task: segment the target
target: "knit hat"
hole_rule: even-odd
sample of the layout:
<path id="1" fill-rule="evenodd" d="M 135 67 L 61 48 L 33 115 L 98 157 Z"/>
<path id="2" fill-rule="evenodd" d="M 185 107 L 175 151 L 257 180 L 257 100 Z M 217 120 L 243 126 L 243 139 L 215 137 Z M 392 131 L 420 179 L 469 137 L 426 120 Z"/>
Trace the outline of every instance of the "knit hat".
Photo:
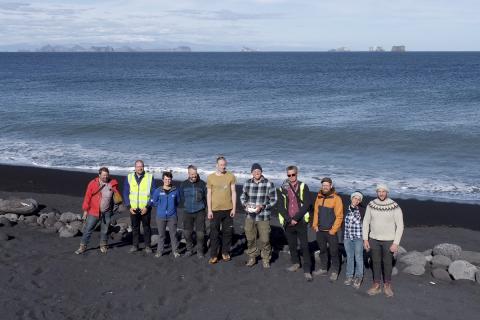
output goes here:
<path id="1" fill-rule="evenodd" d="M 383 190 L 387 192 L 388 194 L 389 190 L 389 189 L 387 185 L 383 183 L 379 183 L 378 185 L 377 183 L 376 190 L 376 191 L 381 190 Z"/>
<path id="2" fill-rule="evenodd" d="M 251 168 L 251 172 L 252 172 L 257 169 L 261 171 L 263 171 L 261 166 L 259 165 L 261 164 L 255 163 L 254 163 Z"/>
<path id="3" fill-rule="evenodd" d="M 361 203 L 363 200 L 363 194 L 361 192 L 357 191 L 356 191 L 352 193 L 350 197 L 352 200 L 354 197 L 358 197 L 360 200 Z"/>
<path id="4" fill-rule="evenodd" d="M 322 185 L 324 182 L 327 182 L 331 184 L 333 184 L 333 183 L 332 179 L 328 177 L 324 177 L 321 181 Z"/>

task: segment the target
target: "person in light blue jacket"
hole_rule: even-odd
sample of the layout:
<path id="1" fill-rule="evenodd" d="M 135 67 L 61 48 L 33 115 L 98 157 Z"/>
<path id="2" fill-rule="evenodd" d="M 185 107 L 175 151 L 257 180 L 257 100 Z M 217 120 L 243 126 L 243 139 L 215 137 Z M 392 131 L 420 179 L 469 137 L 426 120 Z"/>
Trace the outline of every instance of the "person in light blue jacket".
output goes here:
<path id="1" fill-rule="evenodd" d="M 177 251 L 178 247 L 178 240 L 176 235 L 177 227 L 177 208 L 181 200 L 180 190 L 174 186 L 172 186 L 172 180 L 173 176 L 171 172 L 163 172 L 162 177 L 163 185 L 155 190 L 152 198 L 150 201 L 150 205 L 156 209 L 156 219 L 159 236 L 159 240 L 157 250 L 155 257 L 158 258 L 164 254 L 164 247 L 166 235 L 166 227 L 168 227 L 172 250 L 174 257 L 176 258 L 180 256 L 179 252 Z"/>

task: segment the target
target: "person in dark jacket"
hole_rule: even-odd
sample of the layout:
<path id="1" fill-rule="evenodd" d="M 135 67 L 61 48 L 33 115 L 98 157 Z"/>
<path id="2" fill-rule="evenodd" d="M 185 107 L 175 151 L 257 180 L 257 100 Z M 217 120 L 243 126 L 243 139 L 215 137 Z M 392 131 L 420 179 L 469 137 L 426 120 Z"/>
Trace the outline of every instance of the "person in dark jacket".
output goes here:
<path id="1" fill-rule="evenodd" d="M 195 254 L 193 239 L 193 232 L 195 228 L 196 240 L 196 252 L 198 258 L 204 258 L 204 245 L 206 210 L 206 200 L 207 190 L 206 183 L 198 176 L 197 168 L 193 165 L 188 166 L 188 179 L 182 182 L 180 186 L 180 193 L 184 206 L 183 224 L 184 230 L 184 235 L 186 242 L 186 256 L 191 256 Z"/>
<path id="2" fill-rule="evenodd" d="M 286 270 L 294 272 L 300 269 L 301 265 L 300 257 L 297 248 L 298 239 L 300 240 L 300 244 L 303 255 L 303 263 L 304 277 L 309 282 L 313 280 L 311 273 L 311 257 L 308 245 L 308 230 L 309 212 L 311 209 L 311 202 L 309 189 L 306 184 L 298 180 L 298 168 L 295 166 L 289 166 L 287 169 L 287 178 L 279 189 L 278 206 L 279 221 L 284 228 L 287 241 L 289 246 L 292 265 Z"/>
<path id="3" fill-rule="evenodd" d="M 166 229 L 168 226 L 172 251 L 175 258 L 179 257 L 180 255 L 178 251 L 178 240 L 176 235 L 177 229 L 177 208 L 181 200 L 179 199 L 181 198 L 179 189 L 172 185 L 173 176 L 171 172 L 163 172 L 162 177 L 163 185 L 155 190 L 152 198 L 150 201 L 150 205 L 156 208 L 156 219 L 159 236 L 159 240 L 157 250 L 155 257 L 158 258 L 164 254 L 164 247 L 166 235 Z"/>

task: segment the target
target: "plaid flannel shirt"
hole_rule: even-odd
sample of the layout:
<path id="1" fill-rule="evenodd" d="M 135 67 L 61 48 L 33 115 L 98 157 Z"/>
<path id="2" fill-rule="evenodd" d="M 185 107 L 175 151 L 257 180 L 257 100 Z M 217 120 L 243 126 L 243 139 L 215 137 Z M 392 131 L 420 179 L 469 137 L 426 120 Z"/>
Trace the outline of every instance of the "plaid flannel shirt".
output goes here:
<path id="1" fill-rule="evenodd" d="M 362 220 L 360 212 L 358 208 L 352 209 L 350 205 L 346 211 L 345 220 L 345 230 L 344 235 L 345 239 L 350 240 L 362 239 Z"/>
<path id="2" fill-rule="evenodd" d="M 259 213 L 255 214 L 247 213 L 252 219 L 254 216 L 256 221 L 265 221 L 270 220 L 271 212 L 272 207 L 276 204 L 277 200 L 276 190 L 275 189 L 274 184 L 264 177 L 262 176 L 258 183 L 254 182 L 253 178 L 249 179 L 244 183 L 243 187 L 243 191 L 240 197 L 240 201 L 245 208 L 248 205 L 259 205 L 264 207 Z"/>

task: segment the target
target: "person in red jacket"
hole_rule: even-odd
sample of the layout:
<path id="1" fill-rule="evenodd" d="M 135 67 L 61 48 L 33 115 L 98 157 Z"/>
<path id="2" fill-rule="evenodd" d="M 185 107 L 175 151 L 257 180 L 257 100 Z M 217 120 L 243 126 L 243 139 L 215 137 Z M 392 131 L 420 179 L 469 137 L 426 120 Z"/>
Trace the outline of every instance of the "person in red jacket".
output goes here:
<path id="1" fill-rule="evenodd" d="M 118 189 L 118 182 L 114 179 L 110 179 L 108 167 L 99 168 L 99 176 L 90 181 L 87 188 L 82 206 L 83 212 L 83 219 L 85 223 L 79 249 L 74 252 L 77 254 L 81 254 L 85 252 L 92 233 L 100 220 L 101 225 L 100 248 L 101 253 L 106 253 L 108 248 L 107 241 L 108 237 L 107 236 L 114 205 L 114 195 L 117 203 L 120 202 L 121 195 Z"/>

